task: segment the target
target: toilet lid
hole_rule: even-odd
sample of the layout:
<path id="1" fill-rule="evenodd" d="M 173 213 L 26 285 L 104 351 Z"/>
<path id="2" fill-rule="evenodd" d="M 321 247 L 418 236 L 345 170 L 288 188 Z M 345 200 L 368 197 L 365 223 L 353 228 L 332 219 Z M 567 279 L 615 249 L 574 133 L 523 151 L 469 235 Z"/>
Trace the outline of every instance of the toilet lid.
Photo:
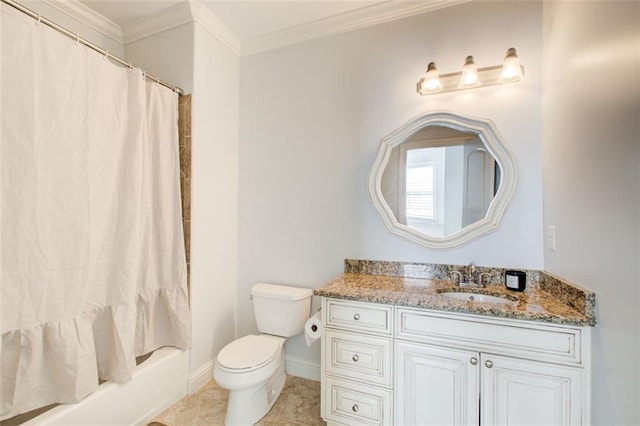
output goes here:
<path id="1" fill-rule="evenodd" d="M 230 369 L 245 369 L 258 367 L 271 361 L 277 356 L 282 346 L 282 339 L 265 336 L 252 335 L 248 335 L 232 342 L 223 348 L 218 355 L 217 360 L 221 366 Z"/>

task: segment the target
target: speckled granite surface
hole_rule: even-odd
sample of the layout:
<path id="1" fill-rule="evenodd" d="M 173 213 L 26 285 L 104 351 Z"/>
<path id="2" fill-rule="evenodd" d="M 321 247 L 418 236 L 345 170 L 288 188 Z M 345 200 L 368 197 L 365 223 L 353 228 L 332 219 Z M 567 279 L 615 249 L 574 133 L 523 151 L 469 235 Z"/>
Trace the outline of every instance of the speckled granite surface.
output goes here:
<path id="1" fill-rule="evenodd" d="M 547 272 L 541 272 L 539 285 L 541 290 L 552 295 L 553 298 L 566 304 L 585 314 L 586 317 L 593 319 L 593 325 L 595 325 L 595 309 L 596 301 L 595 293 L 570 282 L 562 278 L 553 275 Z"/>
<path id="2" fill-rule="evenodd" d="M 360 273 L 372 275 L 380 275 L 396 277 L 404 277 L 434 279 L 449 280 L 451 276 L 451 271 L 459 271 L 465 274 L 468 274 L 468 265 L 453 265 L 418 263 L 346 259 L 344 273 Z M 502 284 L 505 268 L 499 268 L 476 266 L 476 272 L 489 274 L 486 283 L 491 284 Z M 528 285 L 537 285 L 540 281 L 540 271 L 534 270 L 521 270 L 526 273 Z"/>
<path id="3" fill-rule="evenodd" d="M 504 269 L 477 267 L 478 272 L 486 272 L 490 274 L 489 284 L 483 289 L 460 288 L 449 276 L 450 271 L 459 270 L 465 267 L 454 265 L 441 265 L 395 262 L 362 261 L 349 259 L 345 261 L 345 274 L 337 277 L 313 292 L 318 296 L 432 309 L 437 310 L 564 324 L 595 326 L 596 322 L 595 315 L 595 294 L 545 272 L 535 271 L 527 271 L 527 289 L 523 292 L 510 291 L 502 284 Z M 459 292 L 485 294 L 505 298 L 505 303 L 499 304 L 463 301 L 442 296 L 446 292 Z"/>

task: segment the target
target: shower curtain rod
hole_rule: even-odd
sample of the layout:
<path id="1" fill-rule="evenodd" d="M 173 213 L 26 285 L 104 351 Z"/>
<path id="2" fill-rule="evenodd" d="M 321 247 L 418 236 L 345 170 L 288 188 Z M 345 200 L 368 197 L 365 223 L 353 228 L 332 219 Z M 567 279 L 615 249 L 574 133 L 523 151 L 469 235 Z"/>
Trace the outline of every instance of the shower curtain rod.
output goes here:
<path id="1" fill-rule="evenodd" d="M 74 33 L 41 16 L 41 15 L 11 0 L 0 0 L 4 3 L 31 17 L 57 31 L 82 44 L 112 60 L 122 65 L 131 69 L 136 67 L 133 64 L 113 55 L 109 51 L 105 50 Z M 183 90 L 178 87 L 169 84 L 156 77 L 149 74 L 142 70 L 145 77 L 150 80 L 154 81 L 163 86 L 181 95 L 184 94 Z"/>

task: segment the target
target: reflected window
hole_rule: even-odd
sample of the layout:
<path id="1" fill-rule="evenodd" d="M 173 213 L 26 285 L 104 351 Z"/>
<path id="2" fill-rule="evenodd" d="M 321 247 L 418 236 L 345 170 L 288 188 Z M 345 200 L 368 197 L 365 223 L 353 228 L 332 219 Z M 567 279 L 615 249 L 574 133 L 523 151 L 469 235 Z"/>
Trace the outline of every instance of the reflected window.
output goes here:
<path id="1" fill-rule="evenodd" d="M 408 218 L 412 218 L 432 220 L 435 220 L 434 205 L 434 165 L 431 163 L 414 163 L 407 166 L 406 175 L 406 214 Z"/>

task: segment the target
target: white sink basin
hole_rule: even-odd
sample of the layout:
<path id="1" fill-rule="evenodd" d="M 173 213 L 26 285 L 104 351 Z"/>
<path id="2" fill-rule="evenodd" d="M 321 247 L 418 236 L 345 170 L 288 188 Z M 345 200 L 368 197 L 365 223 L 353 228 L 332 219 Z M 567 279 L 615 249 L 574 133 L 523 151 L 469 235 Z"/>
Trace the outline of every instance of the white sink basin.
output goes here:
<path id="1" fill-rule="evenodd" d="M 466 301 L 497 304 L 513 304 L 516 303 L 506 298 L 488 295 L 474 293 L 458 292 L 444 292 L 439 294 L 452 299 Z"/>

